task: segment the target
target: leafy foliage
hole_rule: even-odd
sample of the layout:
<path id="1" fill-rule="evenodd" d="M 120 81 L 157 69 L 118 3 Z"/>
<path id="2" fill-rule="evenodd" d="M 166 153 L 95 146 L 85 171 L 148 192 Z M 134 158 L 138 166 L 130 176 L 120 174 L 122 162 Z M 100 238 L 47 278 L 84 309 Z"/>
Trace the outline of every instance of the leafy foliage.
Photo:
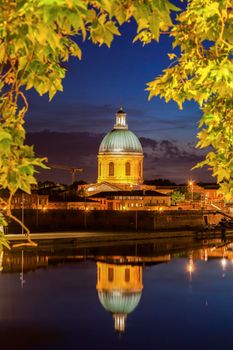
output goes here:
<path id="1" fill-rule="evenodd" d="M 175 205 L 176 205 L 180 203 L 180 202 L 184 202 L 185 200 L 185 194 L 179 191 L 175 191 L 171 194 L 172 204 Z"/>
<path id="2" fill-rule="evenodd" d="M 89 38 L 94 44 L 110 46 L 115 35 L 120 35 L 119 26 L 131 19 L 135 20 L 137 24 L 137 34 L 134 40 L 140 40 L 144 45 L 152 40 L 158 40 L 160 31 L 166 31 L 172 23 L 169 12 L 178 10 L 175 6 L 167 0 L 154 1 L 150 0 L 99 0 L 93 1 L 77 0 L 4 0 L 0 2 L 0 153 L 0 189 L 8 189 L 10 194 L 7 202 L 0 197 L 1 205 L 6 206 L 6 214 L 16 221 L 11 212 L 11 199 L 15 192 L 19 189 L 30 193 L 30 186 L 35 183 L 35 166 L 44 167 L 43 159 L 35 158 L 33 148 L 25 145 L 24 116 L 28 109 L 28 105 L 26 97 L 26 91 L 33 88 L 41 95 L 48 93 L 51 100 L 57 91 L 62 91 L 62 80 L 65 76 L 66 71 L 64 63 L 72 56 L 81 59 L 82 54 L 79 42 Z M 29 239 L 29 230 L 26 231 Z"/>
<path id="3" fill-rule="evenodd" d="M 0 215 L 0 254 L 3 248 L 3 246 L 4 246 L 9 249 L 10 248 L 9 243 L 4 234 L 4 227 L 7 226 L 7 223 L 3 215 L 2 214 L 1 212 Z"/>
<path id="4" fill-rule="evenodd" d="M 167 101 L 174 99 L 181 108 L 184 101 L 193 99 L 198 102 L 204 112 L 200 124 L 201 130 L 198 135 L 199 139 L 198 147 L 212 147 L 212 151 L 208 153 L 204 162 L 200 166 L 207 164 L 213 168 L 213 174 L 221 184 L 221 190 L 229 196 L 233 195 L 233 152 L 232 103 L 233 79 L 232 56 L 233 34 L 232 11 L 233 5 L 232 0 L 190 0 L 187 9 L 178 16 L 176 24 L 172 23 L 170 13 L 178 10 L 169 0 L 97 0 L 93 1 L 83 0 L 3 0 L 0 4 L 0 170 L 0 189 L 8 189 L 10 194 L 7 202 L 0 197 L 0 202 L 5 206 L 7 215 L 16 220 L 11 213 L 11 199 L 18 188 L 29 193 L 31 184 L 35 183 L 35 166 L 43 166 L 44 159 L 35 158 L 33 148 L 25 145 L 24 117 L 28 109 L 26 94 L 27 90 L 34 88 L 40 95 L 47 94 L 51 100 L 57 91 L 62 91 L 62 80 L 66 74 L 65 64 L 71 55 L 81 60 L 82 53 L 80 45 L 81 40 L 90 39 L 94 44 L 110 46 L 114 37 L 120 34 L 119 26 L 133 19 L 137 25 L 137 31 L 134 41 L 140 40 L 144 46 L 154 40 L 158 41 L 160 33 L 169 33 L 174 39 L 174 47 L 180 47 L 180 55 L 169 54 L 172 64 L 162 75 L 147 85 L 151 97 L 159 95 Z M 28 237 L 30 232 L 26 230 Z"/>
<path id="5" fill-rule="evenodd" d="M 233 45 L 233 0 L 190 0 L 187 9 L 177 17 L 177 22 L 172 28 L 170 35 L 174 38 L 173 47 L 177 47 L 181 50 L 179 55 L 169 54 L 171 61 L 171 66 L 164 70 L 163 74 L 148 84 L 149 98 L 159 95 L 167 102 L 174 99 L 182 109 L 183 103 L 188 100 L 193 100 L 198 103 L 203 112 L 199 125 L 201 129 L 198 135 L 199 140 L 197 147 L 202 148 L 211 147 L 204 161 L 197 165 L 198 168 L 208 164 L 220 185 L 220 189 L 227 199 L 233 197 L 233 67 L 232 63 Z"/>

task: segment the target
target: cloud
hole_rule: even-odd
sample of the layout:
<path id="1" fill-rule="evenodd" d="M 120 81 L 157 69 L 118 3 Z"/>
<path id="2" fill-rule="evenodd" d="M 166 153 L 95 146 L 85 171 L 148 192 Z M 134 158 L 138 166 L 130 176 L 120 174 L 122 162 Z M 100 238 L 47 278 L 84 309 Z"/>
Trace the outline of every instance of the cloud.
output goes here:
<path id="1" fill-rule="evenodd" d="M 71 96 L 65 97 L 58 94 L 52 102 L 48 102 L 47 98 L 43 97 L 39 99 L 36 98 L 29 100 L 30 109 L 26 121 L 26 127 L 27 131 L 34 132 L 42 131 L 45 129 L 58 132 L 92 132 L 99 133 L 106 132 L 112 128 L 115 122 L 115 114 L 120 106 L 113 104 L 94 104 L 86 103 L 79 98 L 75 99 Z M 197 130 L 197 122 L 199 118 L 195 111 L 179 112 L 173 110 L 169 111 L 169 104 L 167 110 L 160 109 L 156 110 L 153 106 L 148 104 L 148 109 L 135 107 L 133 101 L 125 107 L 127 114 L 127 122 L 132 129 L 137 135 L 152 138 L 170 138 L 176 131 L 177 137 L 182 138 L 190 139 L 194 138 Z"/>
<path id="2" fill-rule="evenodd" d="M 111 129 L 115 122 L 115 115 L 119 107 L 109 104 L 101 104 L 103 105 L 81 103 L 77 101 L 69 104 L 69 101 L 63 102 L 59 100 L 54 103 L 48 103 L 46 99 L 41 99 L 39 106 L 37 100 L 33 100 L 30 106 L 31 108 L 29 112 L 30 117 L 27 118 L 26 127 L 29 132 L 37 132 L 46 129 L 54 131 L 63 131 L 69 132 L 76 131 L 89 132 L 90 130 L 93 132 L 100 132 Z M 129 107 L 127 110 L 127 114 L 141 118 L 145 114 L 143 110 Z"/>
<path id="3" fill-rule="evenodd" d="M 168 178 L 178 183 L 186 182 L 191 177 L 195 178 L 198 181 L 213 181 L 209 172 L 205 169 L 201 169 L 192 171 L 191 169 L 199 162 L 203 160 L 205 152 L 195 149 L 195 148 L 193 143 L 188 143 L 181 145 L 177 140 L 164 140 L 158 141 L 147 138 L 141 138 L 142 146 L 143 146 L 145 162 L 144 163 L 144 170 L 145 178 Z"/>
<path id="4" fill-rule="evenodd" d="M 97 178 L 97 155 L 99 146 L 104 134 L 81 132 L 57 132 L 45 130 L 46 131 L 27 133 L 27 143 L 35 145 L 36 154 L 42 156 L 48 156 L 49 162 L 74 167 L 79 167 L 84 169 L 84 173 L 77 175 L 82 179 L 86 180 L 90 182 L 95 182 Z M 198 170 L 194 172 L 190 170 L 194 165 L 203 159 L 203 152 L 195 149 L 193 144 L 189 143 L 182 145 L 177 140 L 156 140 L 144 137 L 140 139 L 144 152 L 144 179 L 164 178 L 168 178 L 178 183 L 185 182 L 191 176 L 198 181 L 211 181 L 210 174 L 205 170 Z M 66 171 L 52 169 L 52 170 L 42 171 L 38 178 L 41 180 L 47 179 L 59 182 L 70 182 L 70 174 Z"/>

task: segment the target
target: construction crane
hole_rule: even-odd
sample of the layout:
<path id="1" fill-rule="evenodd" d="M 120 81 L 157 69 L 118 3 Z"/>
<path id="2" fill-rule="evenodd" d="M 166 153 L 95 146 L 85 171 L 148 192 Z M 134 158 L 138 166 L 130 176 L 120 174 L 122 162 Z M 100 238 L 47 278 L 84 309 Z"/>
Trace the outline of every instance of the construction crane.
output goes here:
<path id="1" fill-rule="evenodd" d="M 73 184 L 75 180 L 76 173 L 84 171 L 83 170 L 82 168 L 78 168 L 65 165 L 51 163 L 49 162 L 47 163 L 48 167 L 49 167 L 53 169 L 57 169 L 64 170 L 68 171 L 71 175 L 71 179 L 72 183 Z"/>

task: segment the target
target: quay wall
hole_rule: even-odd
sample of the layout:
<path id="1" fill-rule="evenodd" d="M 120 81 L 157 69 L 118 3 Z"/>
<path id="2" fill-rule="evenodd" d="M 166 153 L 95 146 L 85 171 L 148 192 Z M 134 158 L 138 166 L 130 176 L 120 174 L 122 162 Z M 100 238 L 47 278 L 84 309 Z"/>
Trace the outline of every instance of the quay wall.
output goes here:
<path id="1" fill-rule="evenodd" d="M 91 211 L 73 210 L 57 210 L 44 211 L 40 210 L 24 210 L 24 213 L 20 210 L 14 210 L 13 214 L 21 220 L 23 220 L 26 226 L 33 232 L 47 232 L 82 231 L 146 231 L 146 232 L 166 230 L 174 230 L 201 229 L 208 224 L 218 224 L 222 216 L 212 211 L 191 210 L 187 211 L 183 210 L 175 211 L 163 211 L 162 213 L 155 211 L 99 211 L 95 210 Z M 16 223 L 10 220 L 8 229 L 8 233 L 21 233 L 21 227 Z"/>

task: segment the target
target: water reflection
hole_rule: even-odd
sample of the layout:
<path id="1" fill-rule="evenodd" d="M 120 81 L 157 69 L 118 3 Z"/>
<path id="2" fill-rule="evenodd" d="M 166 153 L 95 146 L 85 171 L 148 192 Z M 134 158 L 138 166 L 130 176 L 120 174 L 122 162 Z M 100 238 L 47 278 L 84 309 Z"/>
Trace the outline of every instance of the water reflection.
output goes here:
<path id="1" fill-rule="evenodd" d="M 185 269 L 191 276 L 195 271 L 195 261 L 200 260 L 208 261 L 214 259 L 219 259 L 223 270 L 226 269 L 228 261 L 233 262 L 233 241 L 224 242 L 219 239 L 213 239 L 191 244 L 183 244 L 181 247 L 179 240 L 170 240 L 169 245 L 167 240 L 159 240 L 152 243 L 142 244 L 133 243 L 128 246 L 101 246 L 97 248 L 87 247 L 83 248 L 79 248 L 68 245 L 67 250 L 65 241 L 62 251 L 57 249 L 56 242 L 52 242 L 45 247 L 39 245 L 38 249 L 24 249 L 26 250 L 14 249 L 10 250 L 4 249 L 0 249 L 0 272 L 7 273 L 20 272 L 20 280 L 24 283 L 25 273 L 54 265 L 92 260 L 97 261 L 97 269 L 98 273 L 97 284 L 97 290 L 113 290 L 126 289 L 126 291 L 136 288 L 137 291 L 142 290 L 143 286 L 137 288 L 137 275 L 140 280 L 142 272 L 142 266 L 151 265 L 168 262 L 175 258 L 188 258 Z"/>
<path id="2" fill-rule="evenodd" d="M 224 242 L 219 239 L 214 240 L 208 240 L 200 242 L 194 246 L 190 245 L 180 247 L 175 240 L 169 244 L 160 240 L 159 244 L 155 243 L 137 245 L 137 243 L 122 248 L 120 245 L 116 247 L 106 246 L 95 248 L 89 247 L 83 248 L 65 249 L 65 242 L 62 252 L 56 249 L 56 243 L 52 242 L 45 250 L 43 246 L 33 249 L 23 249 L 25 250 L 15 249 L 10 250 L 4 249 L 0 250 L 0 271 L 7 273 L 22 272 L 23 269 L 25 273 L 41 268 L 46 268 L 50 265 L 56 265 L 61 263 L 78 262 L 86 260 L 92 260 L 99 261 L 100 267 L 102 262 L 113 264 L 113 267 L 118 265 L 123 266 L 124 264 L 128 266 L 135 265 L 147 265 L 167 262 L 177 257 L 188 258 L 188 263 L 186 268 L 189 273 L 195 272 L 195 260 L 202 260 L 206 261 L 214 259 L 220 259 L 222 267 L 225 269 L 228 261 L 233 262 L 233 242 Z M 137 254 L 134 254 L 135 248 L 131 247 L 136 247 Z M 117 268 L 113 268 L 114 269 L 118 275 Z"/>
<path id="3" fill-rule="evenodd" d="M 141 297 L 143 287 L 142 278 L 142 266 L 123 264 L 122 265 L 110 263 L 97 262 L 97 285 L 96 287 L 99 299 L 103 307 L 108 311 L 112 313 L 114 321 L 114 329 L 119 332 L 124 332 L 126 323 L 127 315 L 133 312 L 139 304 Z"/>
<path id="4" fill-rule="evenodd" d="M 193 254 L 192 252 L 189 256 L 189 261 L 187 266 L 187 270 L 189 274 L 190 281 L 192 281 L 192 275 L 195 269 L 193 258 Z"/>
<path id="5" fill-rule="evenodd" d="M 26 281 L 24 278 L 24 250 L 22 250 L 21 255 L 21 269 L 20 276 L 21 288 L 23 288 Z"/>
<path id="6" fill-rule="evenodd" d="M 135 242 L 119 245 L 80 246 L 74 241 L 52 242 L 41 243 L 36 249 L 14 250 L 3 250 L 0 255 L 1 285 L 0 289 L 2 304 L 0 304 L 0 319 L 3 325 L 9 314 L 9 320 L 16 324 L 16 328 L 24 322 L 26 330 L 32 322 L 35 329 L 50 326 L 52 330 L 55 324 L 60 335 L 60 329 L 66 328 L 66 339 L 70 339 L 71 327 L 75 338 L 73 342 L 55 349 L 73 348 L 77 342 L 75 336 L 80 328 L 79 336 L 86 342 L 90 331 L 92 335 L 101 333 L 102 337 L 113 334 L 118 339 L 114 331 L 124 335 L 123 339 L 127 338 L 135 330 L 134 336 L 139 337 L 142 328 L 142 339 L 148 335 L 150 329 L 152 339 L 154 335 L 154 327 L 158 329 L 156 335 L 163 343 L 168 331 L 173 332 L 173 340 L 177 333 L 181 333 L 188 321 L 191 325 L 187 331 L 195 338 L 200 321 L 207 332 L 207 322 L 216 322 L 218 314 L 233 309 L 231 302 L 233 290 L 233 264 L 233 245 L 232 241 L 224 242 L 219 239 L 200 241 L 164 240 L 160 239 L 149 242 Z M 177 348 L 188 349 L 188 343 L 181 348 L 177 339 Z M 228 325 L 233 324 L 230 313 L 225 313 L 229 316 Z M 86 329 L 86 335 L 82 337 L 82 329 Z M 172 348 L 167 346 L 157 348 L 159 349 Z M 109 339 L 108 348 L 112 345 Z M 191 326 L 196 330 L 191 332 Z M 21 301 L 16 303 L 17 297 Z M 207 308 L 211 316 L 207 315 Z M 221 305 L 218 309 L 215 305 Z M 48 348 L 40 346 L 44 350 Z M 217 324 L 212 325 L 217 328 Z"/>

